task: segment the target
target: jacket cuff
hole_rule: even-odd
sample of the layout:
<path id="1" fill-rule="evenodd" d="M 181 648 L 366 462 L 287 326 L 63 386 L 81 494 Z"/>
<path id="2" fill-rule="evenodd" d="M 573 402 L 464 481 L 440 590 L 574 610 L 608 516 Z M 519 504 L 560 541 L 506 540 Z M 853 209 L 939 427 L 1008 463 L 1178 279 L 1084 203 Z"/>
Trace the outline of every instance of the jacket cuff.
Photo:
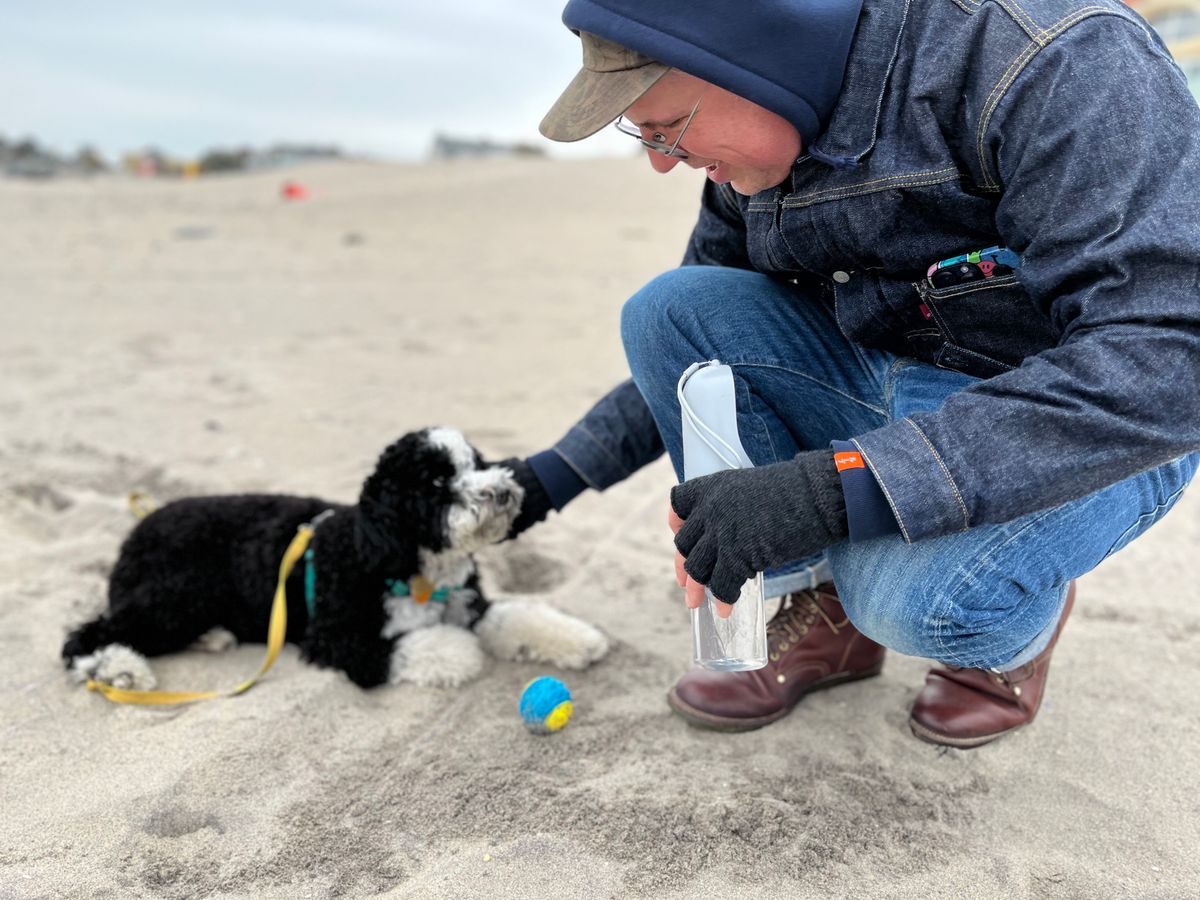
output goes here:
<path id="1" fill-rule="evenodd" d="M 906 542 L 966 531 L 969 527 L 968 509 L 961 492 L 944 460 L 927 436 L 912 419 L 905 418 L 854 439 L 853 443 L 862 453 L 866 463 L 883 493 Z"/>
<path id="2" fill-rule="evenodd" d="M 897 520 L 875 477 L 867 467 L 862 451 L 851 441 L 833 441 L 834 461 L 840 476 L 842 489 L 845 499 L 850 542 L 856 543 L 900 532 Z"/>
<path id="3" fill-rule="evenodd" d="M 561 512 L 564 506 L 587 488 L 587 484 L 562 458 L 558 453 L 551 449 L 536 454 L 528 458 L 527 463 L 542 486 L 554 510 Z"/>
<path id="4" fill-rule="evenodd" d="M 551 448 L 579 478 L 590 488 L 601 491 L 619 482 L 631 474 L 614 455 L 581 424 L 576 424 Z"/>

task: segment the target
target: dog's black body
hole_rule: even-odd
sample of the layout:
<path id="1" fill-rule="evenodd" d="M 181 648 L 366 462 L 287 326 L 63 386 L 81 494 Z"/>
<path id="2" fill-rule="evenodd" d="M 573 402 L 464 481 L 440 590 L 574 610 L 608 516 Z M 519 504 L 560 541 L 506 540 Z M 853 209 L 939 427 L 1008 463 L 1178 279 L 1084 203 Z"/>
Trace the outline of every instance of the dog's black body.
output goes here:
<path id="1" fill-rule="evenodd" d="M 287 641 L 300 645 L 304 657 L 315 664 L 340 669 L 363 688 L 388 682 L 392 651 L 402 632 L 385 636 L 387 579 L 409 580 L 431 565 L 443 572 L 453 571 L 461 602 L 455 623 L 472 629 L 488 611 L 470 552 L 505 535 L 521 501 L 521 491 L 507 470 L 488 467 L 465 441 L 456 444 L 445 429 L 425 429 L 405 436 L 384 451 L 356 506 L 329 503 L 320 499 L 272 495 L 201 497 L 174 501 L 146 517 L 125 540 L 110 578 L 107 612 L 72 633 L 61 652 L 68 667 L 109 645 L 123 645 L 146 657 L 184 650 L 209 630 L 223 627 L 243 642 L 265 642 L 281 561 L 298 528 L 325 513 L 311 542 L 315 568 L 315 614 L 310 618 L 305 601 L 305 562 L 298 562 L 287 582 Z"/>

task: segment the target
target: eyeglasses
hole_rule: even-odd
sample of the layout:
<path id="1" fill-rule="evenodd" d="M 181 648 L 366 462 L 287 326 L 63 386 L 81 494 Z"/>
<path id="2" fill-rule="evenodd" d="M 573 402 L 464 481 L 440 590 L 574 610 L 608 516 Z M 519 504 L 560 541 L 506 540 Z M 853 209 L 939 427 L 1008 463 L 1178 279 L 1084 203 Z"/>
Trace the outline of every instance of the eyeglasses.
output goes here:
<path id="1" fill-rule="evenodd" d="M 677 149 L 683 136 L 697 112 L 701 103 L 698 99 L 675 140 L 670 146 L 666 146 L 666 136 L 660 132 L 654 131 L 651 142 L 644 139 L 640 128 L 622 116 L 614 124 L 621 133 L 634 137 L 647 149 L 665 156 L 681 160 L 687 160 L 690 156 L 686 153 Z"/>

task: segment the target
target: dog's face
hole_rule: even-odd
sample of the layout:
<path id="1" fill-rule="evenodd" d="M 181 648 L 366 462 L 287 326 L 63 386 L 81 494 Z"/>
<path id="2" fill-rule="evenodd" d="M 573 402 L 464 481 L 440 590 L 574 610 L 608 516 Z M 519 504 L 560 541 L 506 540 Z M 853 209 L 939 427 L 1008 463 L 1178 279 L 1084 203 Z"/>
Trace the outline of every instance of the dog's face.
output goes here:
<path id="1" fill-rule="evenodd" d="M 446 507 L 446 549 L 471 552 L 504 539 L 518 514 L 525 494 L 510 469 L 486 465 L 480 455 L 457 430 L 446 428 L 434 428 L 427 431 L 430 446 L 438 448 L 444 453 L 452 467 L 448 475 L 434 480 Z"/>
<path id="2" fill-rule="evenodd" d="M 509 469 L 485 464 L 480 455 L 457 430 L 446 428 L 431 428 L 408 434 L 383 451 L 374 473 L 365 482 L 359 505 L 359 550 L 370 563 L 382 565 L 419 549 L 437 553 L 469 553 L 505 538 L 520 509 L 524 493 Z"/>

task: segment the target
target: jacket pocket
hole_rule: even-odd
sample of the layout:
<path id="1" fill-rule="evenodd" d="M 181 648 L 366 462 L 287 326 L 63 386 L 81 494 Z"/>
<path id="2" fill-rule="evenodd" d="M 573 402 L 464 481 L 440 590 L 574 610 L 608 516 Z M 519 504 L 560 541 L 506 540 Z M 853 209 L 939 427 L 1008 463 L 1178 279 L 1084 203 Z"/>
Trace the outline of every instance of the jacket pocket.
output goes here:
<path id="1" fill-rule="evenodd" d="M 1028 356 L 1054 346 L 1056 341 L 1049 317 L 1040 311 L 1013 274 L 944 288 L 933 288 L 924 280 L 913 283 L 920 298 L 920 308 L 926 327 L 909 333 L 908 339 L 927 354 L 931 351 L 935 330 L 942 343 L 932 360 L 936 365 L 984 378 L 1000 374 L 1016 367 Z"/>

